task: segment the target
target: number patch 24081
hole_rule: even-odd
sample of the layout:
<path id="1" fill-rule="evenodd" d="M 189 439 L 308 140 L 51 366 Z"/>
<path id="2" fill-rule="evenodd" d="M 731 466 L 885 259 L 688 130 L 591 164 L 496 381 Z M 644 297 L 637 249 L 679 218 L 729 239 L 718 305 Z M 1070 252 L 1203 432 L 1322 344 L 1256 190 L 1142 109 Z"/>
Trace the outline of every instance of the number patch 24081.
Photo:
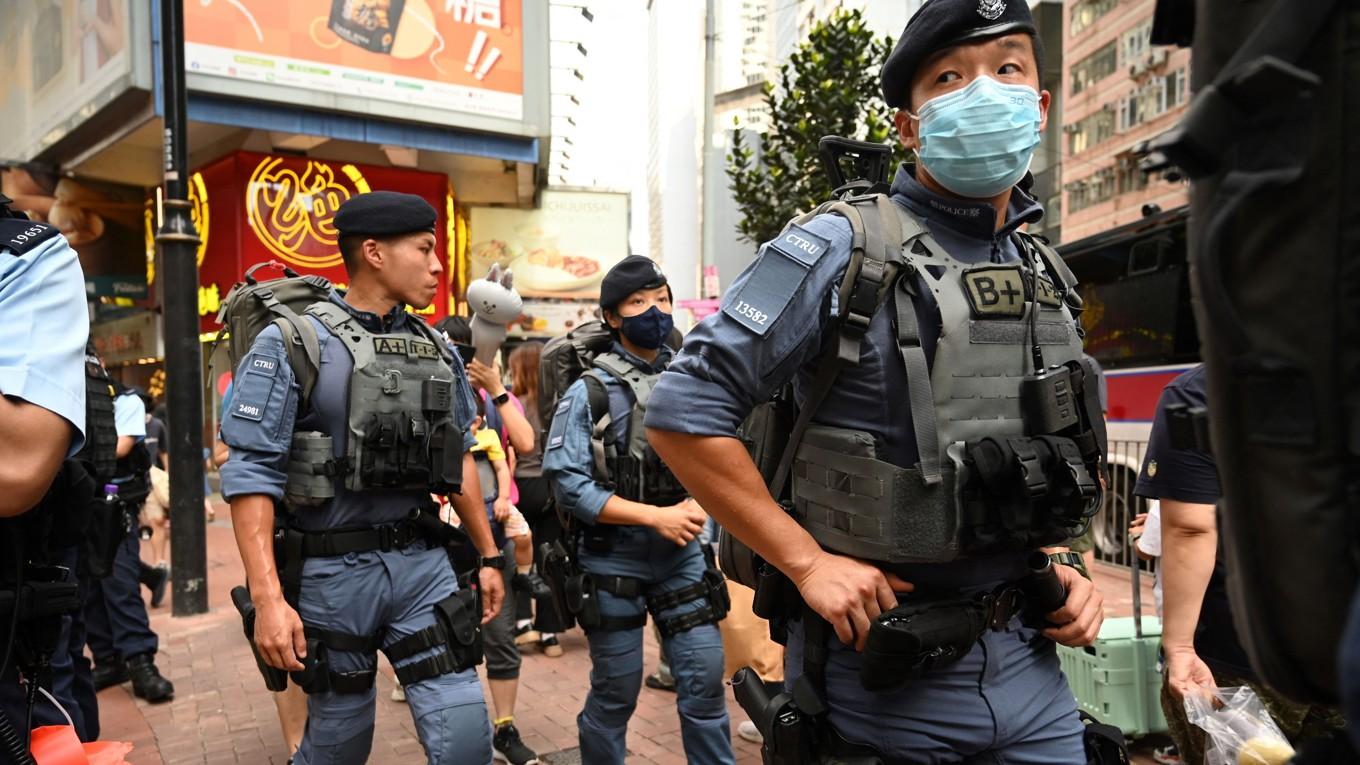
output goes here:
<path id="1" fill-rule="evenodd" d="M 770 316 L 766 313 L 758 310 L 753 306 L 745 301 L 737 300 L 732 306 L 732 310 L 736 313 L 749 319 L 759 325 L 765 326 L 769 320 Z"/>

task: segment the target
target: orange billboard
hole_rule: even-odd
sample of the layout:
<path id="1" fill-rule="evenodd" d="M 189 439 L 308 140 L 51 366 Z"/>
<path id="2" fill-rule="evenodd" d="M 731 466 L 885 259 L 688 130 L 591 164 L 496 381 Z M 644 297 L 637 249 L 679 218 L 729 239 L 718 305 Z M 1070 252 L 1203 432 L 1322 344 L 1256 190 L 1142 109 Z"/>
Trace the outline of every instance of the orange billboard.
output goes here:
<path id="1" fill-rule="evenodd" d="M 522 0 L 196 0 L 184 3 L 186 68 L 194 73 L 319 92 L 515 120 L 523 117 L 524 83 L 524 33 Z"/>

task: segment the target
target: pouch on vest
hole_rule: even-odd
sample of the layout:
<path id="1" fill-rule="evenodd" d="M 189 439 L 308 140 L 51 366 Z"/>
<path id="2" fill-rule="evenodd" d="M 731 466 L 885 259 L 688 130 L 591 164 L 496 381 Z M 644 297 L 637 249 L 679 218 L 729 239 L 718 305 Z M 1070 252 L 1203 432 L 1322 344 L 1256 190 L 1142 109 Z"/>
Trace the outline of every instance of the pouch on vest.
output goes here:
<path id="1" fill-rule="evenodd" d="M 892 563 L 951 560 L 960 554 L 958 513 L 953 492 L 955 465 L 951 458 L 941 467 L 946 480 L 932 486 L 925 485 L 918 470 L 901 468 L 879 458 L 875 436 L 863 431 L 815 425 L 808 428 L 798 448 L 793 465 L 793 498 L 796 517 L 818 542 L 844 555 Z"/>
<path id="2" fill-rule="evenodd" d="M 478 591 L 472 587 L 459 590 L 435 604 L 436 618 L 448 636 L 448 649 L 453 660 L 455 671 L 461 672 L 480 664 L 483 658 L 483 642 L 481 628 L 481 605 Z"/>
<path id="3" fill-rule="evenodd" d="M 289 506 L 298 508 L 318 506 L 335 497 L 335 462 L 333 452 L 333 440 L 331 436 L 320 432 L 309 431 L 295 433 L 292 439 L 289 461 L 287 467 L 288 474 L 284 499 Z"/>

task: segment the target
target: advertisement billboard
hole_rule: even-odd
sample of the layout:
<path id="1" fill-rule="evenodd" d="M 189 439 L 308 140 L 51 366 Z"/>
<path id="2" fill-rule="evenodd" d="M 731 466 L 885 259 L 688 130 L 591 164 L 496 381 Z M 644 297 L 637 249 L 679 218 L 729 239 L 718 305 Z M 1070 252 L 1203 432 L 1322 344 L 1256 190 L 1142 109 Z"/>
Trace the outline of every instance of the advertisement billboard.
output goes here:
<path id="1" fill-rule="evenodd" d="M 471 208 L 469 224 L 471 245 L 470 265 L 473 278 L 484 276 L 491 265 L 498 263 L 511 269 L 515 276 L 515 287 L 523 297 L 597 299 L 602 278 L 611 267 L 628 255 L 629 195 L 623 192 L 544 190 L 538 209 Z"/>
<path id="2" fill-rule="evenodd" d="M 193 88 L 204 78 L 266 84 L 278 98 L 301 102 L 285 94 L 298 92 L 362 100 L 373 113 L 383 113 L 382 102 L 418 107 L 416 119 L 440 123 L 440 113 L 455 113 L 515 121 L 525 119 L 526 48 L 523 0 L 215 0 L 185 2 L 185 57 Z"/>
<path id="3" fill-rule="evenodd" d="M 12 199 L 14 208 L 27 214 L 31 219 L 56 226 L 79 255 L 88 298 L 109 297 L 140 299 L 147 295 L 147 287 L 141 261 L 143 209 L 145 190 L 138 187 L 67 177 L 33 167 L 15 167 L 0 172 L 0 192 Z"/>
<path id="4" fill-rule="evenodd" d="M 53 0 L 39 3 L 26 0 L 0 0 L 0 105 L 0 114 L 4 114 L 4 129 L 0 131 L 0 160 L 29 161 L 130 88 L 150 88 L 150 65 L 145 4 L 119 0 Z"/>
<path id="5" fill-rule="evenodd" d="M 237 152 L 192 173 L 190 191 L 194 219 L 203 242 L 199 250 L 199 295 L 200 333 L 217 332 L 216 316 L 222 300 L 251 265 L 275 260 L 300 273 L 317 273 L 341 287 L 349 280 L 338 249 L 338 233 L 332 223 L 336 209 L 353 195 L 373 190 L 394 190 L 421 196 L 437 210 L 436 247 L 454 260 L 454 234 L 448 220 L 450 192 L 447 176 L 429 172 L 245 152 Z M 416 313 L 429 320 L 441 318 L 450 311 L 452 267 L 444 268 L 433 305 Z M 153 255 L 151 235 L 154 225 L 154 200 L 148 204 L 146 216 L 148 267 Z"/>

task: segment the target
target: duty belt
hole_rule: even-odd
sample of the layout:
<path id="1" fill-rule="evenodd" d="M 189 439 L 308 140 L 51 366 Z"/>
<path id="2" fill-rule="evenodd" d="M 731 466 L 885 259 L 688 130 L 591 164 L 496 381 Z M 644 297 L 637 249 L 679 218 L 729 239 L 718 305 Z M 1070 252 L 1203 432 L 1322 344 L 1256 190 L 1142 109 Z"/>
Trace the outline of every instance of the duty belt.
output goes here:
<path id="1" fill-rule="evenodd" d="M 358 528 L 315 531 L 295 531 L 302 534 L 301 552 L 304 558 L 338 556 L 354 553 L 376 551 L 388 552 L 403 549 L 421 541 L 429 541 L 427 533 L 410 518 L 392 523 Z M 280 533 L 290 533 L 280 529 Z"/>

